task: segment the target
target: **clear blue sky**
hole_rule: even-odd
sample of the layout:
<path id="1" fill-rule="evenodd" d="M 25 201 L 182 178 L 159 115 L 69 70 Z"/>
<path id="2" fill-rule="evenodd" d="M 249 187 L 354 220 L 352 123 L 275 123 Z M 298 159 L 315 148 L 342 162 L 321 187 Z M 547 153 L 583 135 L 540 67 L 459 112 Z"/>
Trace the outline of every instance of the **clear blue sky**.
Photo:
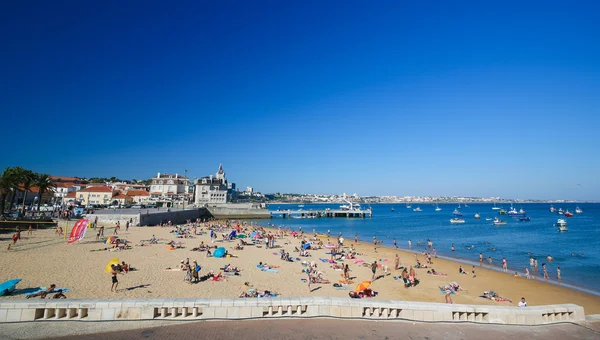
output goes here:
<path id="1" fill-rule="evenodd" d="M 55 175 L 91 177 L 149 178 L 158 172 L 181 173 L 187 168 L 189 177 L 213 174 L 221 161 L 230 180 L 263 192 L 357 193 L 361 195 L 458 195 L 553 199 L 600 199 L 600 37 L 599 1 L 564 1 L 514 2 L 462 1 L 370 2 L 360 1 L 100 1 L 15 1 L 2 4 L 0 12 L 0 82 L 3 150 L 0 167 L 18 165 Z"/>

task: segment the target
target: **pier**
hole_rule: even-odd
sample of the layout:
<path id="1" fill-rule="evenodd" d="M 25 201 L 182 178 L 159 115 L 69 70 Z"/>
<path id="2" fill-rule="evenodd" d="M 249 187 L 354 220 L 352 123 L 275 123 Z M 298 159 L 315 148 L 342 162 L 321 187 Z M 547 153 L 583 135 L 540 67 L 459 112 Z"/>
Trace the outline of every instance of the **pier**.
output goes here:
<path id="1" fill-rule="evenodd" d="M 372 218 L 372 211 L 371 207 L 366 209 L 354 210 L 338 209 L 334 210 L 330 209 L 320 210 L 279 210 L 270 212 L 272 219 L 273 217 L 290 218 L 333 218 L 337 217 L 348 218 Z"/>

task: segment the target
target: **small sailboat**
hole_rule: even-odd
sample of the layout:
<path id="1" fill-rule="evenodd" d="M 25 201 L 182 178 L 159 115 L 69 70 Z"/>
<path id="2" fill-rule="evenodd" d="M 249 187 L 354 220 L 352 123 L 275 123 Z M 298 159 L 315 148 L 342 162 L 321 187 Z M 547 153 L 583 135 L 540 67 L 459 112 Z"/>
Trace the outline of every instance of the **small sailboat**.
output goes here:
<path id="1" fill-rule="evenodd" d="M 412 210 L 415 212 L 420 212 L 423 210 L 419 207 L 415 208 Z"/>
<path id="2" fill-rule="evenodd" d="M 570 213 L 568 209 L 564 212 L 564 216 L 568 217 L 572 217 L 573 215 L 571 212 Z"/>
<path id="3" fill-rule="evenodd" d="M 450 218 L 450 223 L 453 224 L 464 224 L 465 222 L 465 220 L 460 218 L 452 218 L 451 220 Z"/>
<path id="4" fill-rule="evenodd" d="M 455 209 L 453 213 L 453 215 L 457 217 L 461 217 L 463 216 L 461 212 L 457 209 Z"/>
<path id="5" fill-rule="evenodd" d="M 409 209 L 413 208 L 412 207 L 410 204 L 406 204 L 406 208 Z"/>
<path id="6" fill-rule="evenodd" d="M 564 213 L 564 210 L 563 212 L 562 208 L 559 208 L 558 210 L 558 214 L 561 215 L 565 214 Z"/>
<path id="7" fill-rule="evenodd" d="M 498 219 L 498 217 L 496 217 L 493 222 L 493 223 L 495 226 L 506 225 L 507 223 L 506 221 Z"/>
<path id="8" fill-rule="evenodd" d="M 493 205 L 492 210 L 500 210 L 501 208 L 496 206 L 496 202 L 494 202 L 494 207 Z"/>
<path id="9" fill-rule="evenodd" d="M 475 219 L 480 219 L 480 214 L 476 213 L 474 216 Z"/>
<path id="10" fill-rule="evenodd" d="M 394 212 L 395 211 L 393 207 L 391 208 L 391 212 Z"/>
<path id="11" fill-rule="evenodd" d="M 575 213 L 578 214 L 582 214 L 582 212 L 583 212 L 581 208 L 577 206 L 575 210 Z"/>
<path id="12" fill-rule="evenodd" d="M 552 213 L 556 212 L 556 210 L 552 204 L 549 209 L 550 212 Z"/>
<path id="13" fill-rule="evenodd" d="M 443 210 L 436 204 L 435 212 L 436 211 L 437 212 Z"/>
<path id="14" fill-rule="evenodd" d="M 494 219 L 490 218 L 486 218 L 486 221 L 491 221 Z"/>

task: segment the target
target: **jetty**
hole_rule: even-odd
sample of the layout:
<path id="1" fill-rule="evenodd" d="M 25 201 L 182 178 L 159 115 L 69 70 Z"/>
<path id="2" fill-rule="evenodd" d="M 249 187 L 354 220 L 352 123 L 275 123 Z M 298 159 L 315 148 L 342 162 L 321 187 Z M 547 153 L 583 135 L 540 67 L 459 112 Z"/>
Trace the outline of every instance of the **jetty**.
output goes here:
<path id="1" fill-rule="evenodd" d="M 271 211 L 271 217 L 292 218 L 334 218 L 338 217 L 347 218 L 372 218 L 372 210 L 370 207 L 365 209 L 361 208 L 360 205 L 348 202 L 348 205 L 343 205 L 338 209 L 332 209 L 328 208 L 321 210 L 305 210 L 301 209 L 297 210 L 290 210 L 292 209 Z"/>

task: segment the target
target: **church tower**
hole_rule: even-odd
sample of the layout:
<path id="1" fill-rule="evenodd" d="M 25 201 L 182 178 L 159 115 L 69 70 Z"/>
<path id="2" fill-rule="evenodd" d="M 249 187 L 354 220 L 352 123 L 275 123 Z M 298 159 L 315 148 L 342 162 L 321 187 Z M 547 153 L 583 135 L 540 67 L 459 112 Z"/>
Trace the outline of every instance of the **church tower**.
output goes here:
<path id="1" fill-rule="evenodd" d="M 225 174 L 223 170 L 222 164 L 221 162 L 217 173 L 216 174 L 216 179 L 221 181 L 221 183 L 226 183 Z"/>

